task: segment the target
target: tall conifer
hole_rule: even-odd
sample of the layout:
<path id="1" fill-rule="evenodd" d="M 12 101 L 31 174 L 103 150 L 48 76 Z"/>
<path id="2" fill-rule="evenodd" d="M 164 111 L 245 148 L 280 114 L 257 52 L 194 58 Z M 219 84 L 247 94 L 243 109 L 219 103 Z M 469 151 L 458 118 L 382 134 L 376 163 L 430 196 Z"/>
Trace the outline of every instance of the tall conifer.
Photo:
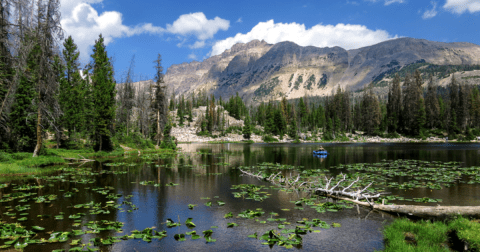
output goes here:
<path id="1" fill-rule="evenodd" d="M 106 48 L 104 44 L 104 39 L 100 33 L 99 39 L 95 43 L 92 56 L 93 60 L 93 69 L 92 80 L 94 108 L 95 109 L 94 116 L 94 125 L 96 148 L 99 151 L 112 149 L 111 136 L 113 125 L 113 121 L 115 117 L 115 96 L 116 94 L 114 77 L 113 76 L 113 67 L 107 55 Z"/>

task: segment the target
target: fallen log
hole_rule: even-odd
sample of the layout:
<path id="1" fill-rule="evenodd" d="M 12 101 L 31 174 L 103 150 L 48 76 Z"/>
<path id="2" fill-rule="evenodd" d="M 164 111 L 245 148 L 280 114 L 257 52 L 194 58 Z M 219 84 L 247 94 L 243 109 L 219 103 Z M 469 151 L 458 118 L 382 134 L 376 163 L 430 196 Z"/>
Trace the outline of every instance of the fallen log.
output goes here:
<path id="1" fill-rule="evenodd" d="M 474 217 L 480 217 L 480 206 L 442 206 L 400 205 L 388 205 L 375 203 L 374 200 L 379 198 L 382 193 L 369 194 L 363 192 L 372 185 L 373 182 L 361 190 L 353 191 L 348 190 L 361 179 L 358 178 L 349 185 L 341 190 L 336 190 L 345 179 L 345 174 L 343 177 L 335 186 L 330 187 L 333 178 L 329 179 L 325 177 L 326 183 L 324 187 L 311 188 L 312 182 L 305 182 L 299 181 L 298 177 L 295 179 L 282 178 L 281 173 L 271 174 L 269 177 L 263 176 L 261 172 L 255 174 L 239 169 L 243 174 L 267 181 L 275 184 L 282 183 L 287 186 L 297 189 L 303 189 L 327 197 L 350 202 L 376 210 L 385 212 L 425 218 L 432 217 L 440 218 L 454 215 L 458 215 Z M 305 187 L 310 184 L 309 188 Z"/>

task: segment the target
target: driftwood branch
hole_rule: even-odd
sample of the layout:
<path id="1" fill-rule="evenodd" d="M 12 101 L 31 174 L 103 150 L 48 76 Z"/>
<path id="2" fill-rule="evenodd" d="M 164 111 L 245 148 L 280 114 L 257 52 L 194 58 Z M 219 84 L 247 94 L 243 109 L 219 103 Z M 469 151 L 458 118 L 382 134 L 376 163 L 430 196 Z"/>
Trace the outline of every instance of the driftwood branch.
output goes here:
<path id="1" fill-rule="evenodd" d="M 329 189 L 329 187 L 332 182 L 333 178 L 329 178 L 325 177 L 326 185 L 322 187 L 321 181 L 319 181 L 320 186 L 312 187 L 313 182 L 304 181 L 299 183 L 300 175 L 295 179 L 291 178 L 291 183 L 288 178 L 281 178 L 284 176 L 279 176 L 281 172 L 265 177 L 261 176 L 261 172 L 255 174 L 239 169 L 243 174 L 274 183 L 284 183 L 286 186 L 299 188 L 335 199 L 348 201 L 360 205 L 368 207 L 375 210 L 379 210 L 385 212 L 405 214 L 405 215 L 421 217 L 444 217 L 450 215 L 459 215 L 480 217 L 480 206 L 439 206 L 401 205 L 385 205 L 383 200 L 381 205 L 374 202 L 374 200 L 379 198 L 384 193 L 365 193 L 366 190 L 372 186 L 374 182 L 372 182 L 363 188 L 355 191 L 349 190 L 360 181 L 359 177 L 342 190 L 333 190 L 340 186 L 340 184 L 346 180 L 346 175 L 343 175 L 343 178 L 334 186 Z"/>

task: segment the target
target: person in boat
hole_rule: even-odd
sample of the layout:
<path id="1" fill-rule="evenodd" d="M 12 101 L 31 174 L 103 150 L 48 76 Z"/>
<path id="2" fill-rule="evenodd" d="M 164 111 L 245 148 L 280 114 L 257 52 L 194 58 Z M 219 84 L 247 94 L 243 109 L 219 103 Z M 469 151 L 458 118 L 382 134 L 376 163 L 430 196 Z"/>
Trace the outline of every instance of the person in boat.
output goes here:
<path id="1" fill-rule="evenodd" d="M 326 151 L 321 145 L 318 150 L 317 151 L 317 152 L 322 151 Z"/>

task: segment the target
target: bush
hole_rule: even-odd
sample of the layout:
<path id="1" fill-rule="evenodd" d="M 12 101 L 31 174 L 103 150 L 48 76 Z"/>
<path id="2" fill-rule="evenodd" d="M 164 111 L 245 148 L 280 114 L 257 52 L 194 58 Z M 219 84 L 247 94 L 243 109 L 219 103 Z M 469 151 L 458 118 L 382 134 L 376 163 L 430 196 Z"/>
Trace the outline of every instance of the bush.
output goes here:
<path id="1" fill-rule="evenodd" d="M 265 135 L 262 137 L 262 141 L 267 142 L 267 143 L 270 142 L 278 142 L 278 139 L 277 139 L 270 135 Z"/>
<path id="2" fill-rule="evenodd" d="M 421 129 L 419 133 L 419 138 L 423 139 L 421 140 L 426 140 L 426 139 L 428 135 L 428 133 L 426 133 L 425 129 Z"/>
<path id="3" fill-rule="evenodd" d="M 465 139 L 469 141 L 474 140 L 475 140 L 475 136 L 472 131 L 474 130 L 467 130 L 467 134 Z"/>
<path id="4" fill-rule="evenodd" d="M 340 141 L 350 141 L 350 139 L 344 134 L 340 134 L 340 136 L 339 134 L 335 140 Z"/>
<path id="5" fill-rule="evenodd" d="M 429 131 L 430 133 L 430 135 L 432 135 L 442 138 L 444 138 L 443 131 L 440 129 L 433 129 Z"/>
<path id="6" fill-rule="evenodd" d="M 480 136 L 480 128 L 473 128 L 475 129 L 471 129 L 473 130 L 471 131 L 474 136 Z"/>
<path id="7" fill-rule="evenodd" d="M 118 134 L 113 138 L 112 138 L 114 145 L 114 149 L 117 145 L 122 144 L 132 148 L 141 149 L 154 148 L 154 144 L 153 144 L 152 140 L 144 138 L 141 133 L 137 132 L 133 132 L 128 135 L 124 134 Z"/>
<path id="8" fill-rule="evenodd" d="M 325 141 L 330 141 L 334 140 L 333 133 L 330 131 L 325 131 L 323 134 L 322 140 Z"/>
<path id="9" fill-rule="evenodd" d="M 264 132 L 260 129 L 255 127 L 252 127 L 252 133 L 258 135 L 262 135 L 263 133 Z"/>
<path id="10" fill-rule="evenodd" d="M 12 162 L 15 160 L 12 158 L 12 154 L 8 154 L 8 153 L 2 151 L 1 153 L 0 151 L 0 163 L 7 163 Z"/>
<path id="11" fill-rule="evenodd" d="M 448 134 L 448 139 L 451 140 L 456 139 L 457 138 L 457 134 L 454 132 Z"/>
<path id="12" fill-rule="evenodd" d="M 227 128 L 225 132 L 227 134 L 231 133 L 238 134 L 242 134 L 242 127 L 238 126 L 231 126 Z"/>
<path id="13" fill-rule="evenodd" d="M 396 132 L 390 132 L 383 137 L 387 138 L 391 138 L 389 139 L 396 138 L 400 138 L 401 136 Z"/>
<path id="14" fill-rule="evenodd" d="M 170 149 L 174 150 L 176 149 L 176 145 L 174 140 L 171 138 L 167 138 L 163 140 L 160 144 L 160 148 L 165 149 Z"/>
<path id="15" fill-rule="evenodd" d="M 208 131 L 199 131 L 201 132 L 197 132 L 196 135 L 199 136 L 210 137 L 212 136 L 210 132 Z"/>

